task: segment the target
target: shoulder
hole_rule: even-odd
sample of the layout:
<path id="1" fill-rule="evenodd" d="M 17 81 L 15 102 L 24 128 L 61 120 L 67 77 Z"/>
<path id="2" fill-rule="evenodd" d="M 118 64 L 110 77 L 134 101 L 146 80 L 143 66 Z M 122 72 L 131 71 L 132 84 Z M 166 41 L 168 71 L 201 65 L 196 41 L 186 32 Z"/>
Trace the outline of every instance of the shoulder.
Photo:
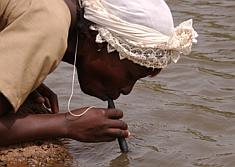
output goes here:
<path id="1" fill-rule="evenodd" d="M 44 26 L 49 29 L 52 29 L 56 34 L 56 31 L 68 31 L 70 27 L 71 21 L 71 15 L 70 10 L 64 0 L 31 0 L 33 1 L 31 14 L 35 16 L 35 19 L 37 19 L 37 23 L 40 24 L 45 24 L 39 26 Z"/>
<path id="2" fill-rule="evenodd" d="M 71 16 L 70 11 L 67 5 L 64 0 L 2 0 L 5 2 L 7 1 L 7 6 L 6 4 L 4 10 L 4 14 L 2 14 L 2 19 L 6 18 L 8 22 L 7 25 L 9 25 L 13 23 L 13 22 L 17 22 L 17 26 L 20 23 L 28 23 L 34 25 L 36 24 L 42 27 L 45 24 L 51 25 L 51 27 L 57 27 L 57 29 L 65 27 L 68 29 L 70 25 L 71 20 Z M 0 3 L 0 8 L 2 11 L 2 3 Z M 1 14 L 1 10 L 0 13 Z"/>

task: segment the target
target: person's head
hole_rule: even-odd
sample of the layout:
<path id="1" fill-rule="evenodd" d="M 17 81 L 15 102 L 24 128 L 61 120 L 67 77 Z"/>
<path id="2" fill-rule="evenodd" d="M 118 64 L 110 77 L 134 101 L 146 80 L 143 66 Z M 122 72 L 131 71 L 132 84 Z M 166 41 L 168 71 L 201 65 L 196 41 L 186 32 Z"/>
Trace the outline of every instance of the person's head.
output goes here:
<path id="1" fill-rule="evenodd" d="M 125 95 L 129 94 L 137 80 L 138 80 L 147 76 L 154 76 L 158 74 L 161 70 L 160 68 L 148 68 L 135 63 L 127 59 L 120 60 L 119 54 L 116 50 L 108 54 L 107 47 L 107 43 L 96 43 L 97 31 L 92 30 L 89 28 L 92 23 L 85 19 L 83 19 L 79 27 L 79 31 L 78 60 L 76 65 L 78 70 L 77 71 L 81 89 L 85 93 L 99 98 L 103 100 L 107 100 L 107 98 L 115 99 L 119 97 L 120 93 Z"/>
<path id="2" fill-rule="evenodd" d="M 107 98 L 115 99 L 119 97 L 120 94 L 129 94 L 137 80 L 144 77 L 157 75 L 169 62 L 180 57 L 172 57 L 173 51 L 167 48 L 166 40 L 167 34 L 164 35 L 159 32 L 153 33 L 157 30 L 152 31 L 150 27 L 134 24 L 137 28 L 130 24 L 120 19 L 116 21 L 116 17 L 109 19 L 114 16 L 109 14 L 105 8 L 106 13 L 102 13 L 102 7 L 98 0 L 97 1 L 97 5 L 95 1 L 84 0 L 85 10 L 85 19 L 81 11 L 78 20 L 78 60 L 76 65 L 78 70 L 78 77 L 82 91 L 88 94 L 99 98 L 103 100 L 107 100 Z M 163 28 L 164 32 L 169 34 L 173 34 L 173 21 L 170 13 L 169 21 L 162 21 L 169 23 L 168 30 Z M 95 5 L 100 9 L 90 9 L 90 3 L 95 2 Z M 165 8 L 167 4 L 163 3 L 163 8 L 169 12 L 169 8 Z M 101 2 L 106 2 L 107 7 L 109 0 L 105 0 Z M 111 4 L 112 8 L 115 4 Z M 157 26 L 155 22 L 153 26 Z M 161 46 L 166 49 L 159 48 Z M 148 19 L 153 21 L 153 18 Z M 136 17 L 135 20 L 139 20 Z M 125 3 L 126 1 L 121 1 Z M 163 25 L 159 27 L 164 27 Z"/>

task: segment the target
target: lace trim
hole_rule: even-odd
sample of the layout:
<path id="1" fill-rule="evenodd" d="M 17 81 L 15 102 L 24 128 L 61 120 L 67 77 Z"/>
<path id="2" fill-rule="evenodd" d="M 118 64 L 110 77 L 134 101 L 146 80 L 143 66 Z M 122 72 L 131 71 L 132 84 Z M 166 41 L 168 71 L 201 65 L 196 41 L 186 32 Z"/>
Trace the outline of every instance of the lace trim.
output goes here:
<path id="1" fill-rule="evenodd" d="M 96 38 L 96 42 L 99 43 L 108 42 L 107 49 L 109 53 L 115 51 L 115 50 L 119 52 L 120 59 L 124 59 L 126 58 L 140 65 L 150 68 L 165 68 L 168 64 L 172 62 L 176 63 L 180 58 L 181 55 L 187 55 L 191 52 L 192 42 L 196 43 L 197 34 L 192 27 L 192 20 L 187 20 L 189 21 L 184 22 L 177 27 L 176 27 L 172 37 L 169 37 L 168 41 L 153 45 L 145 45 L 128 40 L 126 40 L 114 35 L 116 34 L 111 32 L 105 28 L 101 27 L 97 25 L 91 27 L 91 29 L 99 32 Z"/>
<path id="2" fill-rule="evenodd" d="M 99 32 L 98 33 L 96 40 L 97 43 L 108 42 L 108 51 L 111 52 L 117 50 L 121 59 L 125 58 L 143 66 L 155 68 L 165 68 L 168 64 L 172 62 L 176 63 L 179 59 L 181 55 L 187 55 L 191 52 L 192 42 L 196 43 L 197 32 L 193 30 L 192 24 L 192 20 L 185 21 L 175 28 L 171 36 L 167 36 L 153 29 L 140 25 L 130 23 L 123 20 L 118 17 L 108 13 L 102 4 L 100 0 L 83 0 L 83 5 L 85 9 L 85 18 L 95 23 L 96 24 L 90 28 Z"/>

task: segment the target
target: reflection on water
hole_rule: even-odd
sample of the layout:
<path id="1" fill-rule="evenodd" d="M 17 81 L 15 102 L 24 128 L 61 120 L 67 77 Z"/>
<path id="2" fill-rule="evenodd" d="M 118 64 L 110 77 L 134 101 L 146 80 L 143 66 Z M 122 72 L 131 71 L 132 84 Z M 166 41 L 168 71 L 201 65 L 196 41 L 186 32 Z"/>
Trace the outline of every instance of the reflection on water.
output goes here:
<path id="1" fill-rule="evenodd" d="M 110 143 L 90 144 L 85 144 L 69 140 L 66 145 L 74 156 L 78 161 L 80 166 L 91 167 L 95 166 L 120 167 L 153 167 L 157 166 L 166 167 L 231 167 L 235 166 L 235 110 L 235 57 L 235 0 L 167 0 L 173 12 L 176 25 L 181 22 L 193 17 L 195 28 L 199 32 L 198 45 L 194 47 L 191 55 L 182 57 L 178 64 L 173 64 L 164 70 L 156 78 L 147 78 L 138 82 L 133 92 L 128 96 L 120 98 L 116 103 L 117 107 L 122 109 L 125 113 L 125 121 L 129 124 L 129 128 L 132 134 L 128 142 L 131 152 L 127 154 L 121 154 L 117 142 Z M 61 104 L 61 108 L 66 110 L 66 103 L 69 95 L 70 81 L 72 70 L 69 66 L 62 64 L 60 68 L 47 81 L 49 85 L 54 88 L 60 97 Z M 77 94 L 73 101 L 73 106 L 93 105 L 106 107 L 107 105 L 94 98 L 91 98 L 77 91 Z"/>
<path id="2" fill-rule="evenodd" d="M 120 166 L 124 167 L 128 167 L 129 165 L 129 159 L 127 154 L 120 154 L 119 156 L 112 160 L 110 162 L 109 166 L 112 167 L 120 167 Z"/>

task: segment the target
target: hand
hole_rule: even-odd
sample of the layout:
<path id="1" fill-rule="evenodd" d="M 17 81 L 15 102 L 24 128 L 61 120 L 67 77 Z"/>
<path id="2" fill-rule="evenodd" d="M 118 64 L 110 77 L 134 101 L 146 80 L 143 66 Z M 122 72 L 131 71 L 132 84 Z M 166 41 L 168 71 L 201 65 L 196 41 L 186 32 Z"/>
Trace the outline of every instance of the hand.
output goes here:
<path id="1" fill-rule="evenodd" d="M 58 113 L 59 111 L 58 99 L 56 94 L 49 88 L 44 84 L 41 84 L 37 89 L 30 94 L 30 98 L 34 99 L 35 102 L 40 104 L 44 104 L 47 108 L 51 109 L 52 113 Z"/>
<path id="2" fill-rule="evenodd" d="M 68 113 L 66 113 L 66 118 L 67 136 L 70 138 L 83 142 L 106 142 L 115 140 L 116 138 L 123 137 L 125 138 L 129 136 L 129 133 L 127 124 L 121 120 L 120 120 L 123 116 L 123 112 L 119 110 L 114 109 L 110 109 L 92 108 L 84 115 L 80 117 L 75 117 L 73 116 Z M 72 111 L 75 114 L 79 114 L 83 112 L 86 108 L 82 108 L 84 109 L 79 109 Z"/>

